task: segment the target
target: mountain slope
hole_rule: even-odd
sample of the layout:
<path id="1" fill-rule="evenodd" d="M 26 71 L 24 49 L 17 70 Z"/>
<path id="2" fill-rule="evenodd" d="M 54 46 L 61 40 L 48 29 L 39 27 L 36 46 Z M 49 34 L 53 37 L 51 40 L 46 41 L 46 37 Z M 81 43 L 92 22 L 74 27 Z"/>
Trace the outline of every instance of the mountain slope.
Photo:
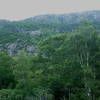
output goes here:
<path id="1" fill-rule="evenodd" d="M 86 12 L 73 13 L 67 14 L 62 14 L 54 15 L 56 14 L 42 15 L 33 17 L 23 20 L 15 22 L 6 21 L 4 20 L 0 20 L 0 30 L 4 30 L 14 32 L 22 32 L 31 31 L 42 30 L 47 29 L 59 32 L 65 32 L 72 31 L 72 29 L 77 28 L 78 25 L 79 27 L 80 20 L 84 19 L 88 19 L 94 22 L 94 23 L 97 22 L 99 26 L 100 22 L 100 11 L 88 11 Z"/>
<path id="2" fill-rule="evenodd" d="M 81 26 L 81 22 L 79 22 L 83 19 L 87 19 L 93 22 L 94 26 L 98 29 L 96 30 L 100 30 L 100 11 L 86 11 L 88 12 L 83 12 L 67 14 L 62 14 L 54 15 L 56 14 L 47 15 L 43 15 L 37 16 L 23 20 L 19 21 L 14 21 L 0 20 L 0 50 L 8 50 L 10 54 L 11 55 L 15 54 L 20 50 L 25 49 L 27 52 L 32 53 L 36 53 L 37 49 L 37 46 L 38 42 L 47 37 L 51 35 L 56 34 L 67 33 L 72 31 L 76 29 L 80 26 Z"/>
<path id="3" fill-rule="evenodd" d="M 88 11 L 84 12 L 75 13 L 65 14 L 60 14 L 56 15 L 54 14 L 50 15 L 46 15 L 36 16 L 25 20 L 25 21 L 40 22 L 56 23 L 69 23 L 78 22 L 82 19 L 87 19 L 95 21 L 100 21 L 100 11 Z"/>

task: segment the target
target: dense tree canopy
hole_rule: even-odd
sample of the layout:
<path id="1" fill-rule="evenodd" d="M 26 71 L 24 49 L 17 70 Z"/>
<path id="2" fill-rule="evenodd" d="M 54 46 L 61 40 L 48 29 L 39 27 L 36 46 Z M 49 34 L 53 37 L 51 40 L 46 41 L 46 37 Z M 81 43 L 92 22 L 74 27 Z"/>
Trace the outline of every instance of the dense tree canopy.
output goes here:
<path id="1" fill-rule="evenodd" d="M 39 42 L 37 43 L 38 47 L 38 51 L 37 55 L 31 55 L 29 56 L 25 50 L 21 50 L 16 56 L 10 56 L 5 52 L 1 51 L 0 54 L 0 99 L 3 100 L 64 100 L 100 100 L 100 72 L 99 74 L 100 68 L 100 34 L 91 23 L 87 23 L 85 22 L 82 26 L 76 29 L 72 32 L 60 34 L 55 34 L 49 35 L 45 34 Z M 38 36 L 37 39 L 41 38 L 41 35 Z"/>

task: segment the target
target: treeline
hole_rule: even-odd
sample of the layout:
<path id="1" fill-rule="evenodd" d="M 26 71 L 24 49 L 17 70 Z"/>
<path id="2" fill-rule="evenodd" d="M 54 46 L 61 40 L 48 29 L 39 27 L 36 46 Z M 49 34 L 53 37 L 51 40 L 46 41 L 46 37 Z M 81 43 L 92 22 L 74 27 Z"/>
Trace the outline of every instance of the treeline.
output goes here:
<path id="1" fill-rule="evenodd" d="M 67 32 L 69 32 L 77 28 L 80 24 L 80 22 L 64 23 L 50 22 L 38 21 L 40 22 L 35 22 L 24 20 L 22 21 L 15 22 L 5 21 L 1 21 L 0 24 L 0 30 L 4 30 L 9 32 L 22 33 L 34 31 L 39 31 L 43 32 L 45 30 L 53 31 L 58 33 L 62 32 L 60 33 L 64 32 L 62 33 Z M 98 22 L 98 27 L 100 25 Z"/>
<path id="2" fill-rule="evenodd" d="M 85 22 L 83 26 L 72 32 L 67 34 L 58 34 L 49 36 L 45 39 L 41 40 L 38 44 L 39 49 L 39 53 L 35 56 L 28 56 L 26 52 L 23 50 L 18 53 L 18 55 L 14 56 L 9 56 L 6 51 L 1 51 L 0 54 L 0 100 L 100 100 L 100 35 L 98 31 L 97 32 L 91 23 Z"/>

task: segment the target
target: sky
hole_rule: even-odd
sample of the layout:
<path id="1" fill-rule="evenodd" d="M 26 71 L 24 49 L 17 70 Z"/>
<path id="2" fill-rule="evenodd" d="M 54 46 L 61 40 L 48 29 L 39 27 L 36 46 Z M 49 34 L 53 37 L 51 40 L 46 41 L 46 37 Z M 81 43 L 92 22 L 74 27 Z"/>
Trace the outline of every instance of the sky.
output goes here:
<path id="1" fill-rule="evenodd" d="M 14 21 L 15 20 L 20 20 L 30 17 L 39 15 L 48 14 L 61 14 L 75 12 L 85 11 L 94 10 L 100 10 L 100 0 L 0 0 L 0 19 L 5 19 Z"/>

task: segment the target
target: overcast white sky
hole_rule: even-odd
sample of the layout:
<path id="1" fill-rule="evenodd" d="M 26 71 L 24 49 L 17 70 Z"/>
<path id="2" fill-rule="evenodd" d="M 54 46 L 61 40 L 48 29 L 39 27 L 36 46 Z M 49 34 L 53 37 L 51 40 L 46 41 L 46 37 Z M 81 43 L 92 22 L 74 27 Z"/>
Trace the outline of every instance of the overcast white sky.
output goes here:
<path id="1" fill-rule="evenodd" d="M 43 14 L 48 14 L 67 13 L 80 11 L 91 10 L 100 10 L 100 0 L 0 0 L 0 19 L 18 20 L 24 19 L 30 17 Z"/>

